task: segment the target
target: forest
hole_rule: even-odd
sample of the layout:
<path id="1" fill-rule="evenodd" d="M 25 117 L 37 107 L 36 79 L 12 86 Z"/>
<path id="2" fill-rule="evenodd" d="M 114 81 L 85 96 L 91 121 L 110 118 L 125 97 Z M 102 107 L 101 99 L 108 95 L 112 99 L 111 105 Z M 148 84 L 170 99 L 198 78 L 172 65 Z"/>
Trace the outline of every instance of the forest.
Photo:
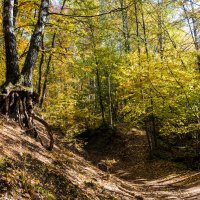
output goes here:
<path id="1" fill-rule="evenodd" d="M 1 0 L 0 5 L 0 110 L 2 117 L 16 122 L 28 134 L 32 134 L 48 150 L 53 152 L 58 136 L 53 132 L 59 132 L 64 140 L 85 149 L 96 152 L 106 148 L 112 144 L 117 144 L 119 149 L 114 153 L 118 154 L 123 149 L 126 153 L 130 151 L 124 149 L 126 144 L 121 141 L 137 141 L 138 134 L 143 133 L 146 142 L 147 154 L 146 159 L 151 161 L 159 159 L 174 163 L 179 167 L 189 170 L 200 170 L 200 46 L 200 0 L 194 0 Z M 40 130 L 46 130 L 48 139 L 40 137 Z M 134 159 L 131 154 L 127 156 L 130 160 Z M 137 154 L 144 152 L 138 150 Z M 84 199 L 82 196 L 76 199 Z M 106 149 L 111 153 L 111 149 Z"/>

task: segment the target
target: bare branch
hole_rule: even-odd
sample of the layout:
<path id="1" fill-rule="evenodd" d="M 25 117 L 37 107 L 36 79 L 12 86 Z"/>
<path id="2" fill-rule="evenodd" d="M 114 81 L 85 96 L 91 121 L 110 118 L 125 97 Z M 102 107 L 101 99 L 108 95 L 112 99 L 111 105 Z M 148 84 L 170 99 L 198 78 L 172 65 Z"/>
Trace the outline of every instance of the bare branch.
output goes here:
<path id="1" fill-rule="evenodd" d="M 93 15 L 82 15 L 70 14 L 66 14 L 53 12 L 49 12 L 49 15 L 53 15 L 62 16 L 76 18 L 91 18 L 98 17 L 111 14 L 113 13 L 120 12 L 127 9 L 134 4 L 132 3 L 127 6 L 122 8 L 116 8 L 111 10 L 107 12 L 97 14 Z"/>

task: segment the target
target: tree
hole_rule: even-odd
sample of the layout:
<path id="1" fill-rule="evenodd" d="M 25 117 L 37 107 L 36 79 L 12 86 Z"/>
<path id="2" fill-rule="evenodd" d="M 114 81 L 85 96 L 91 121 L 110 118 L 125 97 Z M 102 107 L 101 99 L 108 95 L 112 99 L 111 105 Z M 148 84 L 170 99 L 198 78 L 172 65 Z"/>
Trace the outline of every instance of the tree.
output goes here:
<path id="1" fill-rule="evenodd" d="M 22 71 L 20 72 L 18 62 L 18 56 L 16 38 L 14 28 L 17 14 L 18 0 L 3 0 L 3 31 L 5 40 L 6 60 L 6 79 L 5 83 L 1 87 L 1 97 L 0 101 L 1 105 L 1 111 L 7 115 L 13 117 L 18 120 L 22 127 L 31 128 L 35 130 L 37 136 L 37 132 L 34 126 L 32 120 L 33 118 L 41 122 L 45 126 L 49 129 L 49 128 L 46 122 L 34 114 L 33 107 L 34 103 L 37 103 L 38 99 L 37 100 L 38 96 L 33 90 L 32 80 L 34 67 L 37 59 L 39 50 L 41 43 L 45 25 L 47 18 L 50 1 L 48 0 L 41 0 L 40 8 L 39 9 L 37 22 L 34 29 L 33 33 L 31 37 L 29 48 Z M 52 149 L 52 144 L 50 144 L 50 145 Z"/>
<path id="2" fill-rule="evenodd" d="M 44 31 L 44 26 L 47 18 L 49 5 L 49 0 L 42 0 L 39 12 L 37 24 L 35 25 L 35 29 L 31 37 L 29 49 L 26 58 L 24 66 L 21 73 L 19 72 L 18 59 L 17 47 L 15 34 L 14 30 L 14 26 L 16 18 L 16 9 L 18 1 L 14 0 L 4 0 L 3 5 L 4 10 L 3 11 L 3 24 L 5 41 L 6 57 L 6 82 L 7 83 L 3 84 L 7 86 L 9 83 L 16 84 L 21 79 L 23 79 L 22 84 L 25 86 L 32 87 L 32 79 L 33 71 L 38 54 L 40 45 L 41 45 L 42 35 Z"/>

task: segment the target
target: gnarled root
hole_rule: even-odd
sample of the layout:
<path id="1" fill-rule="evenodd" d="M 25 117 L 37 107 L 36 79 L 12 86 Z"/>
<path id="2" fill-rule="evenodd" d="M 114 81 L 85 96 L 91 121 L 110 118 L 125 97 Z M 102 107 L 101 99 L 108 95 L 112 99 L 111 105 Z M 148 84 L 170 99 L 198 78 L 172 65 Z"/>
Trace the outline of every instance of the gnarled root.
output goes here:
<path id="1" fill-rule="evenodd" d="M 31 117 L 35 120 L 42 124 L 46 129 L 48 136 L 49 140 L 50 140 L 48 145 L 45 147 L 49 150 L 52 150 L 53 148 L 54 141 L 53 136 L 51 132 L 51 129 L 49 125 L 45 120 L 33 113 L 32 115 L 31 113 Z M 42 146 L 46 146 L 45 145 L 40 136 L 39 134 L 38 136 L 42 145 Z"/>
<path id="2" fill-rule="evenodd" d="M 38 96 L 36 93 L 28 91 L 21 89 L 14 89 L 16 90 L 8 91 L 10 92 L 0 94 L 0 112 L 6 116 L 8 118 L 12 118 L 16 120 L 19 124 L 21 128 L 26 130 L 26 132 L 34 134 L 35 139 L 39 139 L 40 142 L 42 146 L 49 150 L 52 150 L 53 148 L 54 141 L 50 126 L 49 125 L 45 120 L 38 116 L 34 113 L 34 105 L 39 102 L 38 101 Z"/>

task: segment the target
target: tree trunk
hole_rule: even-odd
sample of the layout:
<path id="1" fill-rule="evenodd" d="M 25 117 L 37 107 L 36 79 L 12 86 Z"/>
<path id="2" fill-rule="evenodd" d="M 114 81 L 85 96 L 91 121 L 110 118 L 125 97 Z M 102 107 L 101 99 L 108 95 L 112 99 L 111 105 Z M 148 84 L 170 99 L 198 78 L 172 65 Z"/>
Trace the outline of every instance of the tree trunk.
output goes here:
<path id="1" fill-rule="evenodd" d="M 96 69 L 96 76 L 97 86 L 97 90 L 99 101 L 100 108 L 101 110 L 102 120 L 103 124 L 106 124 L 105 119 L 105 111 L 103 103 L 103 99 L 102 95 L 101 84 L 100 78 L 99 71 L 100 70 Z"/>
<path id="2" fill-rule="evenodd" d="M 48 59 L 47 66 L 45 74 L 45 78 L 43 86 L 41 98 L 40 103 L 40 107 L 42 107 L 44 100 L 45 97 L 47 84 L 50 72 L 51 61 L 52 59 L 52 54 L 50 54 Z M 53 49 L 55 45 L 56 33 L 54 33 L 52 41 L 52 47 Z"/>
<path id="3" fill-rule="evenodd" d="M 41 87 L 42 83 L 42 68 L 44 61 L 44 34 L 42 37 L 42 49 L 40 62 L 39 66 L 38 81 L 38 90 L 37 91 L 40 98 L 41 93 L 41 89 L 42 85 Z"/>
<path id="4" fill-rule="evenodd" d="M 18 15 L 18 0 L 14 0 L 14 4 L 13 15 L 13 24 L 15 28 L 17 13 Z"/>
<path id="5" fill-rule="evenodd" d="M 112 100 L 112 93 L 111 89 L 112 91 L 111 85 L 112 87 L 111 82 L 111 73 L 109 73 L 107 78 L 108 80 L 108 89 L 109 103 L 109 107 L 110 121 L 110 125 L 113 130 L 113 106 L 112 103 L 113 105 Z"/>
<path id="6" fill-rule="evenodd" d="M 159 9 L 158 14 L 158 37 L 159 51 L 161 59 L 162 61 L 163 57 L 164 49 L 163 44 L 163 40 L 164 40 L 163 36 L 162 25 L 163 21 L 162 12 L 163 3 L 162 1 L 164 0 L 158 0 L 158 5 Z"/>
<path id="7" fill-rule="evenodd" d="M 199 46 L 199 41 L 198 26 L 198 22 L 197 22 L 198 20 L 195 16 L 194 18 L 195 13 L 194 2 L 191 0 L 190 0 L 192 15 L 191 20 L 192 18 L 193 31 L 194 39 L 195 45 L 194 43 L 196 51 L 198 52 L 200 45 Z M 200 55 L 197 55 L 197 65 L 199 72 L 200 70 Z"/>
<path id="8" fill-rule="evenodd" d="M 138 6 L 136 1 L 134 2 L 135 16 L 136 30 L 136 34 L 137 48 L 138 55 L 139 61 L 139 66 L 140 64 L 140 60 L 141 52 L 140 45 L 140 41 L 139 37 L 140 37 L 139 29 L 139 25 L 138 12 Z"/>
<path id="9" fill-rule="evenodd" d="M 144 38 L 145 52 L 147 57 L 148 63 L 149 61 L 149 52 L 147 42 L 147 41 L 146 26 L 144 16 L 143 7 L 141 2 L 141 9 L 142 21 L 142 25 Z"/>
<path id="10" fill-rule="evenodd" d="M 126 1 L 124 0 L 120 0 L 120 5 L 122 9 L 121 15 L 122 13 L 122 19 L 123 31 L 124 41 L 125 51 L 127 54 L 130 50 L 130 40 L 129 42 L 130 37 L 128 25 L 128 17 L 127 10 L 125 10 L 123 9 L 126 5 Z"/>
<path id="11" fill-rule="evenodd" d="M 45 97 L 47 88 L 48 78 L 49 80 L 50 69 L 52 57 L 52 52 L 49 56 L 48 60 L 45 74 L 45 78 L 43 86 L 42 93 L 40 101 L 40 107 L 42 107 Z M 52 50 L 55 46 L 56 36 L 57 36 L 55 32 L 53 35 L 52 44 L 52 46 L 51 44 Z M 60 12 L 61 14 L 65 6 L 67 0 L 64 0 L 63 3 L 62 7 L 61 8 Z"/>
<path id="12" fill-rule="evenodd" d="M 152 109 L 151 119 L 150 119 L 152 123 L 151 134 L 152 148 L 153 151 L 156 150 L 157 146 L 157 139 L 156 126 L 156 122 L 154 112 L 154 102 L 152 97 L 151 96 L 151 101 L 150 101 Z"/>
<path id="13" fill-rule="evenodd" d="M 16 44 L 16 38 L 14 32 L 14 23 L 13 25 L 14 20 L 14 16 L 13 12 L 14 6 L 14 0 L 4 0 L 3 9 L 3 28 L 5 41 L 6 57 L 6 85 L 9 83 L 15 84 L 19 79 L 19 75 L 18 56 Z"/>
<path id="14" fill-rule="evenodd" d="M 42 0 L 39 12 L 38 20 L 33 34 L 31 38 L 29 50 L 26 58 L 24 66 L 22 70 L 22 74 L 24 77 L 24 85 L 28 87 L 32 87 L 32 80 L 33 70 L 38 56 L 39 48 L 41 44 L 42 40 L 42 36 L 44 31 L 44 26 L 47 19 L 49 4 L 49 0 Z"/>

